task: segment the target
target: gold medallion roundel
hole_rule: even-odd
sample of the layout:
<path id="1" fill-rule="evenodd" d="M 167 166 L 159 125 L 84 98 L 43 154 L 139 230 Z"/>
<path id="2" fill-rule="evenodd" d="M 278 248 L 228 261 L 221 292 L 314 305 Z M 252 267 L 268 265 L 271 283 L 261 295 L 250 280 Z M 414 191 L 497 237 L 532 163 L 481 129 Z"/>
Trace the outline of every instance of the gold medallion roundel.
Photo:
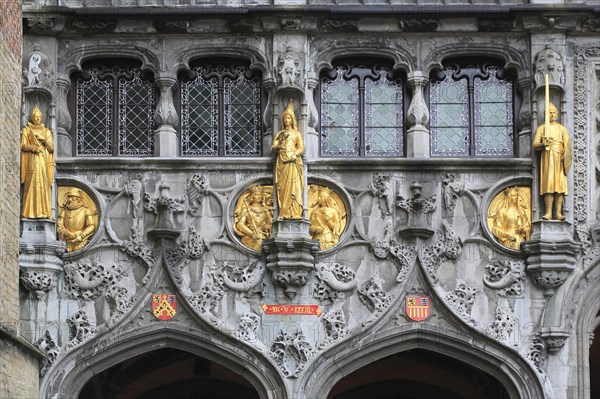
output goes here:
<path id="1" fill-rule="evenodd" d="M 67 252 L 73 252 L 84 248 L 96 231 L 99 223 L 97 205 L 91 197 L 86 191 L 74 186 L 58 186 L 58 202 L 59 210 L 57 222 L 57 233 L 58 239 L 67 243 Z"/>

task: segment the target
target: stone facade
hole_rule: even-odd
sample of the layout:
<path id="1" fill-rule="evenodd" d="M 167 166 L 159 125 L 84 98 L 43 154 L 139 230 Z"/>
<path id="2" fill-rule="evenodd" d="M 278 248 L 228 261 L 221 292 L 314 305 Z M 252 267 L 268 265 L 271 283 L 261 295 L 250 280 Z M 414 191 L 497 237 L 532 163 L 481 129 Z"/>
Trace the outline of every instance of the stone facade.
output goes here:
<path id="1" fill-rule="evenodd" d="M 45 353 L 39 397 L 75 398 L 94 373 L 165 345 L 199 355 L 245 376 L 262 398 L 324 398 L 341 378 L 390 354 L 418 348 L 456 358 L 499 379 L 511 398 L 589 398 L 588 356 L 589 334 L 597 328 L 600 269 L 598 122 L 600 105 L 598 7 L 591 4 L 519 6 L 514 0 L 444 8 L 417 3 L 408 15 L 403 2 L 365 6 L 324 2 L 271 2 L 195 4 L 191 2 L 146 1 L 152 8 L 133 7 L 130 1 L 67 1 L 63 4 L 77 12 L 67 12 L 50 1 L 24 3 L 24 54 L 38 54 L 43 65 L 41 78 L 24 80 L 25 110 L 40 102 L 57 137 L 57 184 L 83 189 L 97 206 L 99 227 L 84 249 L 64 254 L 50 236 L 23 235 L 21 247 L 22 288 L 20 322 L 28 340 Z M 495 57 L 516 76 L 515 157 L 434 158 L 430 156 L 429 76 L 449 57 Z M 344 57 L 385 59 L 406 77 L 405 157 L 341 158 L 320 156 L 319 81 L 322 72 Z M 321 252 L 308 235 L 308 220 L 273 224 L 273 237 L 263 242 L 262 253 L 243 246 L 234 231 L 234 211 L 238 198 L 251 186 L 273 184 L 273 166 L 267 150 L 281 125 L 280 116 L 289 98 L 294 97 L 299 124 L 305 139 L 306 183 L 331 187 L 344 202 L 346 223 L 338 244 Z M 239 57 L 261 76 L 264 93 L 261 157 L 181 157 L 179 81 L 197 59 Z M 132 59 L 153 76 L 158 90 L 154 157 L 104 157 L 74 156 L 73 76 L 90 60 L 118 59 Z M 561 100 L 560 119 L 572 134 L 574 153 L 565 222 L 540 221 L 536 155 L 531 152 L 532 133 L 543 118 L 543 93 L 536 76 L 542 70 L 553 70 L 552 96 Z M 492 198 L 513 186 L 532 186 L 533 233 L 521 250 L 506 249 L 495 240 L 486 221 Z M 177 314 L 169 321 L 158 321 L 151 311 L 151 294 L 176 294 Z M 408 294 L 431 296 L 431 317 L 418 323 L 407 317 L 405 303 Z M 27 261 L 27 245 L 43 239 L 45 263 L 34 269 Z M 267 311 L 270 306 L 304 305 L 303 314 L 283 315 Z M 28 71 L 30 58 L 23 57 L 23 70 Z"/>
<path id="2" fill-rule="evenodd" d="M 0 233 L 0 273 L 2 277 L 2 286 L 0 290 L 0 398 L 32 398 L 38 396 L 39 362 L 42 355 L 33 345 L 21 337 L 22 331 L 19 324 L 19 265 L 17 260 L 19 236 L 19 150 L 20 144 L 21 66 L 22 30 L 20 1 L 5 1 L 0 8 L 0 144 L 0 218 L 2 226 Z"/>

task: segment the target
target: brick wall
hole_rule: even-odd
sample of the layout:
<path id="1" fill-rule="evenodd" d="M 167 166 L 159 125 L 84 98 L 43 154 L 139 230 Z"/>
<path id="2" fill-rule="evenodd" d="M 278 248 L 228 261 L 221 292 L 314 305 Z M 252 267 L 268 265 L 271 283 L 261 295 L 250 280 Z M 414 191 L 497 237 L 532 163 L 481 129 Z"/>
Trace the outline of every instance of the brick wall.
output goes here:
<path id="1" fill-rule="evenodd" d="M 0 0 L 0 276 L 2 282 L 0 286 L 0 399 L 19 398 L 28 399 L 37 397 L 39 386 L 39 369 L 38 360 L 30 346 L 18 336 L 19 306 L 19 275 L 18 252 L 20 196 L 19 165 L 21 86 L 22 24 L 20 0 Z"/>

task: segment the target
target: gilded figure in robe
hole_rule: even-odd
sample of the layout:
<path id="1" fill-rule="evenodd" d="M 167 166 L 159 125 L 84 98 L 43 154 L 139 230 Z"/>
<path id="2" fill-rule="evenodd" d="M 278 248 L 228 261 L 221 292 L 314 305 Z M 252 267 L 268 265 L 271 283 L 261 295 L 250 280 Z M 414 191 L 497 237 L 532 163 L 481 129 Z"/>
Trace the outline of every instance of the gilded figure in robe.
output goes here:
<path id="1" fill-rule="evenodd" d="M 278 219 L 301 219 L 303 211 L 304 172 L 303 165 L 302 156 L 304 152 L 304 143 L 301 131 L 299 131 L 294 112 L 293 100 L 291 98 L 287 107 L 282 114 L 283 129 L 276 133 L 271 149 L 271 152 L 276 156 L 275 169 L 275 185 L 277 194 L 278 212 Z"/>
<path id="2" fill-rule="evenodd" d="M 310 223 L 309 230 L 312 239 L 320 241 L 320 249 L 323 250 L 333 247 L 337 244 L 344 229 L 346 216 L 345 209 L 339 200 L 336 199 L 333 191 L 329 187 L 310 185 L 309 202 L 310 206 L 309 213 L 309 219 Z M 315 190 L 316 192 L 316 201 L 313 202 Z"/>
<path id="3" fill-rule="evenodd" d="M 57 231 L 59 240 L 67 242 L 67 251 L 71 252 L 79 250 L 86 246 L 97 227 L 97 224 L 94 218 L 94 214 L 87 206 L 80 189 L 72 188 L 65 195 L 65 201 L 61 206 L 61 210 L 57 222 Z"/>
<path id="4" fill-rule="evenodd" d="M 262 242 L 271 236 L 273 215 L 272 210 L 272 188 L 264 186 L 256 186 L 251 189 L 240 196 L 235 209 L 234 216 L 234 231 L 240 237 L 242 243 L 247 247 L 258 251 L 262 251 Z"/>
<path id="5" fill-rule="evenodd" d="M 554 207 L 554 220 L 566 220 L 562 212 L 564 196 L 568 195 L 568 188 L 567 175 L 572 162 L 572 145 L 569 134 L 565 126 L 557 122 L 557 108 L 553 105 L 549 103 L 549 113 L 550 119 L 549 128 L 547 132 L 546 127 L 543 123 L 537 128 L 533 144 L 534 149 L 541 152 L 540 157 L 540 194 L 544 197 L 545 212 L 542 218 L 546 220 L 553 219 L 553 205 Z"/>
<path id="6" fill-rule="evenodd" d="M 21 166 L 20 173 L 22 188 L 22 202 L 21 217 L 27 219 L 52 219 L 52 191 L 54 168 L 54 145 L 52 132 L 42 124 L 42 113 L 39 108 L 35 107 L 31 114 L 31 121 L 22 129 L 21 142 Z"/>
<path id="7" fill-rule="evenodd" d="M 504 190 L 500 198 L 499 202 L 495 199 L 490 207 L 490 211 L 488 214 L 488 223 L 493 234 L 503 246 L 510 249 L 519 250 L 522 242 L 529 240 L 530 236 L 531 228 L 529 205 L 529 199 L 520 194 L 518 187 L 511 187 Z M 523 188 L 520 190 L 531 190 L 528 188 Z"/>

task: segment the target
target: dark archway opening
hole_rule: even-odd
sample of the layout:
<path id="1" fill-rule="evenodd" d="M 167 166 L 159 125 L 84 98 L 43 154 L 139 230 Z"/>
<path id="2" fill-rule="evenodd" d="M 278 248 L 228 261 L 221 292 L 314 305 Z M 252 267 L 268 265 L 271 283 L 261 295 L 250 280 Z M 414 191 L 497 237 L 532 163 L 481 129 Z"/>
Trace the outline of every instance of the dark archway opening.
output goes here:
<path id="1" fill-rule="evenodd" d="M 214 399 L 258 399 L 259 395 L 250 382 L 240 375 L 214 362 L 186 352 L 170 348 L 165 348 L 134 357 L 120 363 L 96 375 L 89 380 L 79 395 L 79 399 Z"/>
<path id="2" fill-rule="evenodd" d="M 594 331 L 594 335 L 595 339 L 593 339 L 592 344 L 589 350 L 590 382 L 590 399 L 600 399 L 600 327 L 597 327 Z M 600 312 L 597 313 L 600 315 Z"/>
<path id="3" fill-rule="evenodd" d="M 510 397 L 507 391 L 497 378 L 459 360 L 437 353 L 420 349 L 414 349 L 392 355 L 374 362 L 348 375 L 337 382 L 330 392 L 328 399 L 358 399 L 367 397 L 371 399 L 426 399 L 433 398 L 456 399 L 506 399 Z"/>

